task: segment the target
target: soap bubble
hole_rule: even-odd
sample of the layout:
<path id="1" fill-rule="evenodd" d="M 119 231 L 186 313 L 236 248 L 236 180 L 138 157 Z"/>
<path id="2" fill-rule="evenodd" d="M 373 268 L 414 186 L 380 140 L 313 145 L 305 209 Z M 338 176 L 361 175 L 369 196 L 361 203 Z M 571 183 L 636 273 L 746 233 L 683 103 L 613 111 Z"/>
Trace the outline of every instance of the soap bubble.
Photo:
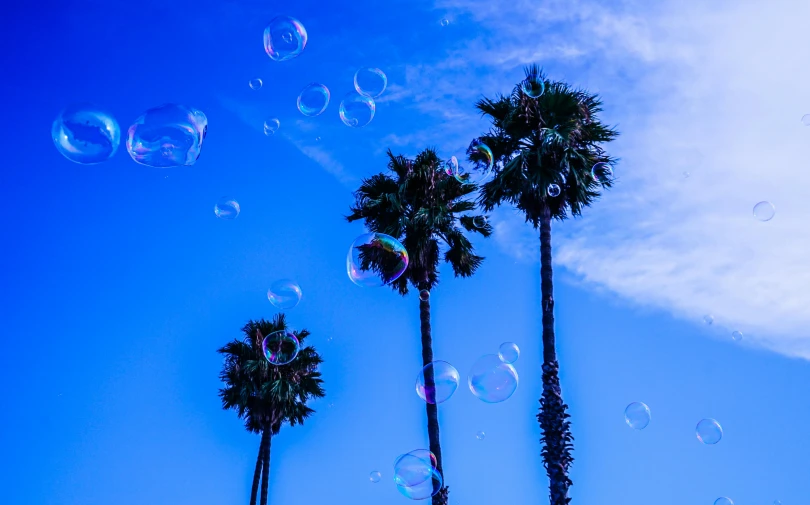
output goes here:
<path id="1" fill-rule="evenodd" d="M 485 228 L 488 223 L 487 218 L 486 216 L 482 215 L 478 215 L 473 218 L 473 225 L 477 228 Z"/>
<path id="2" fill-rule="evenodd" d="M 267 296 L 272 305 L 280 309 L 291 309 L 297 306 L 301 299 L 302 295 L 302 291 L 300 287 L 295 281 L 288 279 L 282 279 L 274 282 L 267 292 Z"/>
<path id="3" fill-rule="evenodd" d="M 420 291 L 419 296 L 420 300 L 423 301 L 428 301 L 430 298 L 430 291 L 424 289 Z"/>
<path id="4" fill-rule="evenodd" d="M 366 67 L 362 67 L 354 74 L 354 86 L 358 94 L 372 98 L 376 98 L 383 93 L 387 86 L 387 76 L 383 71 L 377 68 Z"/>
<path id="5" fill-rule="evenodd" d="M 435 404 L 442 403 L 450 398 L 456 390 L 459 384 L 459 374 L 456 368 L 447 362 L 443 361 L 433 361 L 424 367 L 417 376 L 416 385 L 416 391 L 419 397 L 428 403 Z M 433 376 L 434 387 L 426 387 L 427 378 L 431 373 Z"/>
<path id="6" fill-rule="evenodd" d="M 742 332 L 736 330 L 732 332 L 732 339 L 737 342 L 742 340 L 743 336 Z"/>
<path id="7" fill-rule="evenodd" d="M 457 158 L 455 156 L 451 156 L 447 161 L 445 165 L 445 171 L 447 175 L 452 176 L 458 173 L 459 169 L 458 162 Z"/>
<path id="8" fill-rule="evenodd" d="M 608 182 L 613 179 L 613 171 L 611 167 L 606 163 L 601 162 L 595 164 L 592 168 L 591 174 L 595 181 L 599 183 L 603 183 Z"/>
<path id="9" fill-rule="evenodd" d="M 276 118 L 268 118 L 264 123 L 263 127 L 265 135 L 272 136 L 280 127 L 280 121 Z"/>
<path id="10" fill-rule="evenodd" d="M 478 431 L 476 434 L 476 438 L 479 440 L 484 440 L 485 436 L 485 432 L 481 431 Z"/>
<path id="11" fill-rule="evenodd" d="M 468 385 L 472 393 L 481 400 L 487 403 L 497 403 L 507 400 L 514 393 L 518 386 L 518 375 L 513 365 L 503 362 L 496 354 L 487 354 L 478 359 L 471 369 L 468 375 Z"/>
<path id="12" fill-rule="evenodd" d="M 444 27 L 448 26 L 450 23 L 451 22 L 447 19 L 445 18 L 441 20 L 440 23 L 441 26 Z"/>
<path id="13" fill-rule="evenodd" d="M 310 117 L 319 115 L 325 111 L 330 101 L 330 93 L 327 87 L 322 84 L 316 83 L 310 83 L 302 89 L 297 98 L 297 106 L 299 111 L 304 115 Z"/>
<path id="14" fill-rule="evenodd" d="M 717 498 L 714 502 L 714 505 L 734 505 L 733 501 L 730 498 L 726 497 L 719 497 L 721 498 Z"/>
<path id="15" fill-rule="evenodd" d="M 408 265 L 408 254 L 403 245 L 393 237 L 379 233 L 368 233 L 360 236 L 354 241 L 347 256 L 347 271 L 350 279 L 359 286 L 368 287 L 382 286 L 394 281 L 404 273 Z"/>
<path id="16" fill-rule="evenodd" d="M 468 152 L 472 165 L 468 167 L 460 166 L 456 158 L 452 156 L 451 161 L 455 160 L 452 164 L 453 174 L 459 182 L 473 184 L 479 184 L 488 178 L 491 174 L 494 161 L 494 157 L 490 148 L 485 144 L 477 141 Z"/>
<path id="17" fill-rule="evenodd" d="M 628 426 L 636 430 L 642 430 L 647 427 L 651 419 L 651 415 L 649 407 L 645 404 L 641 402 L 635 402 L 628 405 L 625 410 L 625 420 Z"/>
<path id="18" fill-rule="evenodd" d="M 93 164 L 105 161 L 113 156 L 116 152 L 120 143 L 120 129 L 118 123 L 111 114 L 94 105 L 86 103 L 79 103 L 67 107 L 57 116 L 52 125 L 52 139 L 58 151 L 67 159 L 79 164 Z"/>
<path id="19" fill-rule="evenodd" d="M 370 482 L 374 483 L 378 483 L 381 479 L 381 473 L 378 471 L 374 471 L 370 472 L 369 477 Z"/>
<path id="20" fill-rule="evenodd" d="M 427 450 L 417 450 L 401 456 L 394 462 L 394 479 L 400 493 L 406 497 L 415 500 L 424 500 L 438 493 L 441 489 L 443 482 L 442 477 L 436 468 L 435 456 Z"/>
<path id="21" fill-rule="evenodd" d="M 519 357 L 520 352 L 519 348 L 516 343 L 510 342 L 505 342 L 500 345 L 499 349 L 498 356 L 503 363 L 511 364 L 515 362 Z"/>
<path id="22" fill-rule="evenodd" d="M 805 114 L 801 119 L 802 123 L 806 126 L 810 126 L 810 114 Z"/>
<path id="23" fill-rule="evenodd" d="M 542 95 L 545 90 L 545 83 L 539 76 L 532 74 L 522 81 L 521 86 L 522 91 L 528 98 L 536 98 Z"/>
<path id="24" fill-rule="evenodd" d="M 714 321 L 714 317 L 711 315 L 707 315 L 709 314 L 705 315 L 704 314 L 703 320 L 706 325 L 712 325 Z"/>
<path id="25" fill-rule="evenodd" d="M 690 172 L 686 171 L 684 171 L 683 174 L 682 174 L 685 179 L 690 177 Z"/>
<path id="26" fill-rule="evenodd" d="M 766 222 L 770 220 L 774 217 L 775 213 L 775 208 L 773 204 L 767 201 L 763 201 L 758 203 L 754 206 L 753 211 L 754 217 L 760 221 Z"/>
<path id="27" fill-rule="evenodd" d="M 376 108 L 374 100 L 366 96 L 360 95 L 356 93 L 347 93 L 340 104 L 339 115 L 343 123 L 348 126 L 357 128 L 362 127 L 370 123 L 374 116 Z"/>
<path id="28" fill-rule="evenodd" d="M 262 346 L 263 352 L 268 362 L 274 365 L 279 366 L 287 364 L 294 360 L 300 349 L 299 341 L 292 331 L 282 330 L 272 333 L 263 339 Z"/>
<path id="29" fill-rule="evenodd" d="M 249 81 L 249 87 L 253 90 L 257 90 L 261 88 L 263 84 L 262 80 L 258 78 Z"/>
<path id="30" fill-rule="evenodd" d="M 299 55 L 305 49 L 307 42 L 307 32 L 303 25 L 297 20 L 288 16 L 279 16 L 271 20 L 264 32 L 264 47 L 267 54 L 273 61 L 285 61 L 293 58 Z"/>
<path id="31" fill-rule="evenodd" d="M 183 105 L 169 103 L 149 109 L 129 127 L 127 139 L 127 150 L 134 161 L 147 166 L 160 167 L 191 166 L 198 160 L 207 131 L 207 118 L 203 112 Z"/>
<path id="32" fill-rule="evenodd" d="M 214 210 L 216 217 L 226 220 L 234 220 L 240 213 L 241 209 L 239 203 L 235 200 L 231 198 L 223 197 L 215 204 Z"/>
<path id="33" fill-rule="evenodd" d="M 713 445 L 718 443 L 722 439 L 723 433 L 722 427 L 720 425 L 715 419 L 703 419 L 696 425 L 696 435 L 699 441 L 707 445 Z"/>
<path id="34" fill-rule="evenodd" d="M 558 197 L 561 193 L 561 189 L 559 185 L 553 183 L 548 186 L 547 191 L 548 196 L 553 197 Z"/>

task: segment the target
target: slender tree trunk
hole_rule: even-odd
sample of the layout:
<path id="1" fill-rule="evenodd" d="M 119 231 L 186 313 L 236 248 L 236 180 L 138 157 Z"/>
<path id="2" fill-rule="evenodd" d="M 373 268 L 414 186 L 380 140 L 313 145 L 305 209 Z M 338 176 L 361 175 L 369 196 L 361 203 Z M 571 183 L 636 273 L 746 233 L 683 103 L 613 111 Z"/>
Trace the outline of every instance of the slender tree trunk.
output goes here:
<path id="1" fill-rule="evenodd" d="M 270 460 L 271 440 L 272 436 L 271 431 L 271 427 L 267 426 L 263 431 L 262 441 L 263 453 L 262 481 L 261 492 L 261 498 L 260 505 L 267 505 L 268 501 L 269 470 L 270 466 Z"/>
<path id="2" fill-rule="evenodd" d="M 436 469 L 444 479 L 439 431 L 438 412 L 437 404 L 425 401 L 428 425 L 429 448 L 436 458 Z M 432 337 L 430 322 L 430 299 L 424 300 L 420 299 L 420 321 L 423 367 L 433 361 Z M 426 397 L 435 401 L 435 386 L 433 370 L 427 369 L 425 375 L 425 383 Z M 445 489 L 438 493 L 432 497 L 432 505 L 446 505 L 447 493 Z M 427 290 L 429 286 L 425 285 L 420 286 L 420 290 L 423 289 Z"/>
<path id="3" fill-rule="evenodd" d="M 544 207 L 540 229 L 541 261 L 542 322 L 543 359 L 542 374 L 543 391 L 540 403 L 540 410 L 537 416 L 541 428 L 543 448 L 542 453 L 550 484 L 550 505 L 567 505 L 570 501 L 568 490 L 572 483 L 568 475 L 569 469 L 573 459 L 571 455 L 573 440 L 568 419 L 567 406 L 563 401 L 558 372 L 559 366 L 556 355 L 554 330 L 551 231 L 551 215 L 549 207 Z"/>
<path id="4" fill-rule="evenodd" d="M 252 486 L 251 493 L 250 505 L 256 505 L 257 497 L 260 481 L 264 452 L 263 454 L 264 438 L 265 436 L 263 431 L 260 446 L 254 473 Z"/>

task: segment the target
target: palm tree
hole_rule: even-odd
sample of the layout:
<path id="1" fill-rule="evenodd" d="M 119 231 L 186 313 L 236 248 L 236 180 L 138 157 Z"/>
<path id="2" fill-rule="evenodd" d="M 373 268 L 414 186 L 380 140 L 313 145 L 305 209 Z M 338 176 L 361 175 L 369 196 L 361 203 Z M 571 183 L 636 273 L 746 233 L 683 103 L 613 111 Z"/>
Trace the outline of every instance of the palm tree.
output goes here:
<path id="1" fill-rule="evenodd" d="M 278 433 L 284 423 L 294 426 L 302 423 L 315 411 L 306 405 L 309 399 L 325 396 L 320 372 L 316 371 L 323 360 L 312 346 L 303 347 L 303 342 L 310 334 L 306 329 L 293 333 L 301 344 L 298 354 L 290 363 L 279 366 L 271 365 L 265 357 L 262 347 L 263 337 L 274 332 L 288 330 L 284 314 L 278 314 L 271 320 L 250 321 L 241 329 L 245 336 L 242 340 L 233 340 L 217 351 L 225 356 L 220 378 L 226 386 L 219 391 L 223 408 L 235 410 L 249 432 L 262 434 L 253 480 L 250 505 L 255 505 L 261 476 L 261 505 L 267 504 L 271 438 Z"/>
<path id="2" fill-rule="evenodd" d="M 469 277 L 477 270 L 484 258 L 474 254 L 472 245 L 461 229 L 488 236 L 492 233 L 489 224 L 481 223 L 479 216 L 461 215 L 475 210 L 477 204 L 466 198 L 478 191 L 474 184 L 463 184 L 444 170 L 442 162 L 433 149 L 426 149 L 411 160 L 388 151 L 388 167 L 390 174 L 381 173 L 364 180 L 354 195 L 356 200 L 347 219 L 350 222 L 363 219 L 369 231 L 390 235 L 402 243 L 409 254 L 409 265 L 404 274 L 393 281 L 383 278 L 396 291 L 405 296 L 409 291 L 409 285 L 420 292 L 420 312 L 422 355 L 423 367 L 434 361 L 430 320 L 430 292 L 439 283 L 440 242 L 447 246 L 443 260 L 450 264 L 456 277 Z M 438 411 L 436 403 L 426 402 L 430 451 L 435 455 L 438 472 L 444 477 L 439 434 Z M 447 500 L 447 485 L 432 498 L 433 505 L 444 505 Z M 428 368 L 425 375 L 425 390 L 432 391 L 435 387 L 432 370 Z M 365 262 L 374 260 L 373 256 L 367 256 Z"/>
<path id="3" fill-rule="evenodd" d="M 607 155 L 601 144 L 615 140 L 619 133 L 600 121 L 598 117 L 602 104 L 598 95 L 574 88 L 563 82 L 549 82 L 539 68 L 534 65 L 525 68 L 526 80 L 514 88 L 510 96 L 501 95 L 494 99 L 484 98 L 476 104 L 478 110 L 491 121 L 491 130 L 472 142 L 487 143 L 497 160 L 494 178 L 482 186 L 479 202 L 487 213 L 503 203 L 511 204 L 523 213 L 527 222 L 540 232 L 543 345 L 543 392 L 537 417 L 542 431 L 542 454 L 550 482 L 550 505 L 564 505 L 569 503 L 568 490 L 572 483 L 567 473 L 572 462 L 573 437 L 570 432 L 569 414 L 560 389 L 554 332 L 551 231 L 551 219 L 562 221 L 570 215 L 577 216 L 600 196 L 600 189 L 611 187 L 611 178 L 596 179 L 591 172 L 596 163 L 613 164 L 616 160 Z M 475 159 L 480 155 L 471 148 L 470 158 Z M 539 97 L 533 91 L 545 90 Z"/>

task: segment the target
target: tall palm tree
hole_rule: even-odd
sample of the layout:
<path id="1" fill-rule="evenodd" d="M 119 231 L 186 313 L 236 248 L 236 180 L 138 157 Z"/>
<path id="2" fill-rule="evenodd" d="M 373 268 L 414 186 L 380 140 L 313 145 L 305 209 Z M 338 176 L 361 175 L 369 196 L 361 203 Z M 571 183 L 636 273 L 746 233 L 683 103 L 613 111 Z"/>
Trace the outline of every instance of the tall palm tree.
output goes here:
<path id="1" fill-rule="evenodd" d="M 478 190 L 474 184 L 463 184 L 445 171 L 441 160 L 433 149 L 426 149 L 412 159 L 394 155 L 389 149 L 388 173 L 381 173 L 364 180 L 354 195 L 356 200 L 347 219 L 350 222 L 363 219 L 368 230 L 393 236 L 403 244 L 409 255 L 409 266 L 403 275 L 388 284 L 403 296 L 409 292 L 409 285 L 420 292 L 420 312 L 422 355 L 423 367 L 433 361 L 433 350 L 430 320 L 430 292 L 439 283 L 440 242 L 447 246 L 443 259 L 452 267 L 456 277 L 469 277 L 477 270 L 484 258 L 474 254 L 472 244 L 463 231 L 479 233 L 486 237 L 491 234 L 491 227 L 470 213 L 476 209 L 475 202 L 467 198 Z M 444 477 L 439 432 L 438 411 L 436 403 L 426 402 L 430 451 L 435 455 L 438 472 Z M 447 485 L 432 498 L 433 505 L 444 505 L 447 500 Z M 432 370 L 428 368 L 425 375 L 425 390 L 432 391 L 435 386 Z"/>
<path id="2" fill-rule="evenodd" d="M 278 314 L 270 321 L 262 319 L 257 321 L 250 320 L 242 329 L 245 337 L 241 340 L 233 340 L 217 351 L 225 356 L 220 378 L 225 385 L 219 392 L 223 408 L 235 410 L 249 432 L 262 434 L 253 480 L 250 505 L 255 505 L 261 477 L 261 505 L 267 504 L 271 441 L 284 423 L 294 426 L 302 423 L 315 411 L 307 406 L 307 401 L 313 398 L 322 398 L 325 394 L 318 366 L 324 361 L 312 346 L 303 347 L 303 342 L 310 334 L 307 330 L 293 331 L 301 346 L 297 356 L 289 364 L 274 366 L 266 360 L 262 347 L 263 337 L 275 332 L 288 330 L 284 314 Z"/>
<path id="3" fill-rule="evenodd" d="M 540 239 L 543 342 L 543 392 L 537 417 L 542 431 L 542 454 L 550 482 L 550 505 L 564 505 L 569 503 L 568 490 L 572 483 L 568 475 L 573 458 L 571 454 L 573 444 L 567 407 L 563 400 L 558 374 L 559 366 L 556 355 L 553 306 L 551 220 L 562 221 L 570 215 L 577 216 L 600 196 L 600 189 L 611 187 L 611 178 L 596 179 L 591 172 L 596 163 L 613 164 L 616 160 L 608 156 L 602 145 L 615 139 L 619 133 L 600 121 L 597 114 L 602 111 L 602 103 L 598 95 L 574 88 L 563 82 L 549 82 L 537 65 L 525 68 L 526 80 L 516 86 L 510 96 L 482 99 L 476 105 L 481 114 L 491 120 L 491 130 L 472 142 L 483 142 L 490 147 L 497 161 L 494 178 L 482 186 L 479 202 L 486 212 L 504 203 L 511 204 L 523 213 L 526 221 L 539 231 Z M 479 155 L 471 148 L 469 158 L 474 159 Z M 540 96 L 535 93 L 545 88 Z"/>

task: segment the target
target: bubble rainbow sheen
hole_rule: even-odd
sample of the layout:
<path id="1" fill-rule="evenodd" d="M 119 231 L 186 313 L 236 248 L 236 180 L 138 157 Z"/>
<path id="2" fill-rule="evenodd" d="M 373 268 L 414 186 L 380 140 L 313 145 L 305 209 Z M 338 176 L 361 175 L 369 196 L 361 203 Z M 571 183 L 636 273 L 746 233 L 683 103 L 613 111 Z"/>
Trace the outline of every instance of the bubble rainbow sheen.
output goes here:
<path id="1" fill-rule="evenodd" d="M 263 38 L 264 46 L 266 54 L 274 61 L 284 61 L 292 59 L 301 54 L 306 46 L 308 38 L 307 32 L 302 23 L 296 19 L 288 16 L 278 16 L 270 21 L 264 31 Z"/>
<path id="2" fill-rule="evenodd" d="M 443 403 L 451 397 L 459 386 L 459 371 L 449 363 L 445 361 L 438 360 L 430 363 L 422 368 L 417 377 L 416 384 L 416 391 L 419 397 L 428 403 L 435 404 Z M 429 385 L 430 381 L 434 382 L 432 386 Z"/>
<path id="3" fill-rule="evenodd" d="M 66 107 L 52 123 L 52 138 L 56 148 L 67 159 L 79 164 L 95 164 L 105 161 L 113 156 L 116 152 L 120 143 L 120 129 L 118 123 L 111 114 L 92 104 L 86 103 L 78 103 Z"/>
<path id="4" fill-rule="evenodd" d="M 297 98 L 297 109 L 304 115 L 310 117 L 317 116 L 324 112 L 328 106 L 330 99 L 330 92 L 325 85 L 318 83 L 310 83 L 302 89 Z"/>
<path id="5" fill-rule="evenodd" d="M 407 269 L 409 262 L 408 254 L 404 246 L 392 236 L 380 233 L 368 233 L 357 237 L 351 246 L 347 256 L 347 272 L 350 279 L 357 285 L 363 287 L 378 287 L 392 282 L 399 278 Z"/>
<path id="6" fill-rule="evenodd" d="M 134 161 L 140 164 L 153 167 L 192 166 L 199 158 L 207 130 L 207 118 L 203 112 L 183 105 L 168 103 L 148 110 L 129 127 L 126 144 L 127 150 Z"/>
<path id="7" fill-rule="evenodd" d="M 519 380 L 517 372 L 512 364 L 504 363 L 496 354 L 487 354 L 478 359 L 471 369 L 468 375 L 468 385 L 472 393 L 482 401 L 489 403 L 500 403 L 511 397 L 517 389 Z"/>
<path id="8" fill-rule="evenodd" d="M 278 366 L 285 365 L 293 361 L 298 354 L 300 349 L 300 343 L 294 333 L 288 330 L 282 330 L 270 334 L 263 339 L 262 344 L 262 349 L 265 357 L 270 364 Z"/>
<path id="9" fill-rule="evenodd" d="M 417 449 L 397 458 L 394 464 L 394 480 L 400 493 L 407 498 L 414 500 L 424 500 L 433 496 L 439 492 L 443 484 L 443 479 L 436 467 L 436 458 L 429 450 Z"/>

